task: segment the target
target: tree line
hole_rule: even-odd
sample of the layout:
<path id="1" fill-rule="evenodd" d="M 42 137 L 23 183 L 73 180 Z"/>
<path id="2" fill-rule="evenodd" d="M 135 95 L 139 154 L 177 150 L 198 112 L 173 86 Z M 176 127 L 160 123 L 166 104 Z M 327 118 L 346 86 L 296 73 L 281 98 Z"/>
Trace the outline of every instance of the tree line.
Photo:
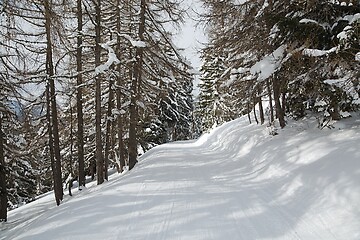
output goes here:
<path id="1" fill-rule="evenodd" d="M 0 5 L 0 180 L 0 221 L 7 221 L 7 209 L 11 209 L 33 200 L 37 196 L 50 190 L 54 190 L 56 205 L 60 204 L 64 196 L 63 187 L 66 183 L 71 194 L 72 181 L 77 181 L 80 189 L 85 186 L 86 176 L 96 179 L 98 184 L 108 179 L 108 167 L 115 167 L 119 173 L 123 171 L 127 165 L 130 171 L 137 162 L 138 155 L 154 146 L 165 142 L 192 138 L 192 76 L 190 68 L 172 41 L 173 34 L 171 29 L 178 27 L 185 17 L 185 11 L 178 0 L 165 1 L 127 0 L 1 0 Z"/>

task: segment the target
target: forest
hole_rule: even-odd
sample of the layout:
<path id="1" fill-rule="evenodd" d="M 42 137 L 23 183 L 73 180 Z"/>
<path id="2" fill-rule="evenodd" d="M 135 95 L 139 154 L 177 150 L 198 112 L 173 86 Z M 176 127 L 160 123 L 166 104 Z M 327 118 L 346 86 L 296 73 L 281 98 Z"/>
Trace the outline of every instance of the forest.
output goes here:
<path id="1" fill-rule="evenodd" d="M 126 169 L 130 170 L 136 165 L 138 156 L 155 146 L 168 142 L 195 138 L 216 126 L 244 115 L 255 115 L 256 122 L 272 128 L 271 134 L 277 134 L 277 129 L 286 127 L 288 119 L 300 120 L 307 117 L 317 118 L 319 128 L 331 128 L 331 122 L 347 118 L 360 109 L 360 5 L 359 1 L 281 0 L 233 0 L 229 1 L 201 0 L 204 10 L 199 16 L 199 23 L 207 30 L 208 42 L 201 51 L 202 61 L 199 86 L 193 86 L 194 70 L 182 53 L 173 43 L 174 34 L 188 16 L 181 0 L 0 0 L 0 220 L 7 221 L 7 211 L 37 199 L 39 195 L 53 190 L 57 206 L 61 204 L 65 188 L 70 190 L 74 183 L 81 189 L 89 178 L 101 184 L 108 179 L 108 168 L 114 168 L 120 173 Z M 200 93 L 197 98 L 192 95 L 193 87 L 199 87 Z"/>

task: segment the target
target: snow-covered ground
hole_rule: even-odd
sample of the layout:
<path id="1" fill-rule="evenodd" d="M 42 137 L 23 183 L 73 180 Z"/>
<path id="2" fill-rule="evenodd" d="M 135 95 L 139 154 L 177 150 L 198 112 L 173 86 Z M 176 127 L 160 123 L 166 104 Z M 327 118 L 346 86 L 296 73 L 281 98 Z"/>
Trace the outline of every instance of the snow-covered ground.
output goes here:
<path id="1" fill-rule="evenodd" d="M 315 121 L 292 122 L 283 130 L 278 130 L 278 135 L 272 136 L 266 127 L 248 123 L 246 118 L 240 118 L 215 129 L 209 134 L 202 136 L 198 141 L 179 142 L 156 147 L 143 155 L 140 162 L 132 171 L 122 175 L 113 174 L 109 182 L 99 186 L 89 184 L 85 190 L 75 193 L 73 197 L 67 196 L 60 206 L 56 208 L 52 193 L 34 202 L 9 212 L 9 221 L 0 225 L 0 239 L 100 239 L 104 240 L 117 239 L 181 239 L 185 240 L 210 239 L 272 239 L 351 240 L 360 239 L 360 118 L 351 118 L 334 125 L 334 129 L 317 129 Z"/>

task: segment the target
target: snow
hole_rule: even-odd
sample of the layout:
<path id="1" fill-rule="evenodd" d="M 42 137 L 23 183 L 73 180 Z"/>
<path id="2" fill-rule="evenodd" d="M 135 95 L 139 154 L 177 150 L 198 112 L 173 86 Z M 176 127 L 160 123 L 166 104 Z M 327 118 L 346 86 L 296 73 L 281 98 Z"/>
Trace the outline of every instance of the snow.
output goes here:
<path id="1" fill-rule="evenodd" d="M 351 35 L 354 30 L 353 27 L 354 26 L 348 25 L 337 35 L 337 37 L 340 41 L 344 41 L 348 39 Z M 351 24 L 358 22 L 359 22 L 360 18 L 360 13 L 356 13 L 358 14 L 351 15 L 347 15 L 341 19 L 347 21 Z"/>
<path id="2" fill-rule="evenodd" d="M 146 43 L 143 41 L 133 41 L 135 40 L 131 41 L 132 46 L 134 47 L 141 48 L 145 48 L 146 47 Z"/>
<path id="3" fill-rule="evenodd" d="M 311 19 L 302 19 L 298 22 L 301 23 L 313 23 L 318 25 L 320 24 L 316 21 Z"/>
<path id="4" fill-rule="evenodd" d="M 235 4 L 242 5 L 250 1 L 248 0 L 233 0 L 234 5 Z"/>
<path id="5" fill-rule="evenodd" d="M 269 36 L 269 37 L 271 40 L 275 39 L 276 35 L 280 30 L 278 26 L 279 25 L 274 25 L 271 30 Z"/>
<path id="6" fill-rule="evenodd" d="M 348 112 L 346 112 L 340 111 L 340 115 L 344 118 L 351 117 L 351 114 Z"/>
<path id="7" fill-rule="evenodd" d="M 360 13 L 355 13 L 357 14 L 354 14 L 349 23 L 351 24 L 357 22 L 359 22 L 360 18 Z"/>
<path id="8" fill-rule="evenodd" d="M 323 106 L 327 106 L 327 103 L 325 101 L 321 100 L 319 101 L 317 101 L 314 106 L 316 107 Z"/>
<path id="9" fill-rule="evenodd" d="M 246 116 L 233 121 L 212 130 L 197 140 L 177 142 L 159 146 L 145 153 L 132 171 L 120 175 L 114 174 L 110 176 L 110 181 L 98 186 L 93 181 L 82 191 L 73 191 L 74 197 L 66 196 L 62 204 L 56 208 L 52 193 L 29 204 L 10 211 L 8 221 L 0 224 L 0 239 L 101 239 L 105 240 L 120 239 L 177 239 L 181 240 L 214 239 L 297 239 L 306 240 L 310 239 L 325 240 L 345 239 L 350 240 L 360 239 L 360 150 L 360 116 L 354 113 L 354 117 L 333 123 L 335 128 L 317 129 L 317 119 L 309 119 L 299 122 L 290 121 L 285 129 L 277 130 L 278 136 L 269 136 L 267 127 L 248 123 Z"/>
<path id="10" fill-rule="evenodd" d="M 338 34 L 337 33 L 337 37 L 338 39 L 343 41 L 344 40 L 348 39 L 350 34 L 348 33 L 353 29 L 352 26 L 346 26 L 343 30 L 343 31 Z"/>
<path id="11" fill-rule="evenodd" d="M 145 104 L 141 101 L 136 101 L 137 106 L 142 107 L 140 108 L 145 109 Z"/>
<path id="12" fill-rule="evenodd" d="M 108 51 L 108 60 L 104 64 L 100 65 L 95 68 L 95 74 L 97 75 L 101 73 L 103 73 L 108 70 L 112 64 L 116 64 L 120 63 L 120 62 L 111 46 L 112 45 L 116 43 L 116 40 L 111 40 L 104 44 L 101 44 L 101 48 L 102 47 Z"/>
<path id="13" fill-rule="evenodd" d="M 360 52 L 358 52 L 357 54 L 356 52 L 355 59 L 355 60 L 360 62 Z"/>
<path id="14" fill-rule="evenodd" d="M 321 27 L 325 30 L 327 30 L 329 26 L 327 25 L 329 24 L 324 23 L 320 23 L 312 19 L 309 19 L 305 18 L 303 19 L 302 19 L 298 22 L 301 23 L 306 24 L 310 23 L 308 24 L 313 24 L 317 25 Z"/>
<path id="15" fill-rule="evenodd" d="M 275 72 L 276 72 L 281 65 L 282 63 L 284 53 L 286 49 L 286 45 L 283 45 L 278 48 L 272 53 L 266 56 L 251 67 L 250 72 L 250 73 L 254 75 L 258 74 L 258 81 L 262 81 L 267 79 L 268 78 Z"/>
<path id="16" fill-rule="evenodd" d="M 122 37 L 126 39 L 126 40 L 130 42 L 130 44 L 134 47 L 141 48 L 145 48 L 146 46 L 146 42 L 138 40 L 134 40 L 130 35 L 126 34 L 118 34 L 120 33 L 116 34 L 120 37 Z"/>
<path id="17" fill-rule="evenodd" d="M 336 52 L 338 49 L 338 47 L 334 47 L 328 50 L 309 49 L 305 49 L 303 50 L 303 54 L 307 56 L 317 57 L 327 55 L 331 53 Z"/>

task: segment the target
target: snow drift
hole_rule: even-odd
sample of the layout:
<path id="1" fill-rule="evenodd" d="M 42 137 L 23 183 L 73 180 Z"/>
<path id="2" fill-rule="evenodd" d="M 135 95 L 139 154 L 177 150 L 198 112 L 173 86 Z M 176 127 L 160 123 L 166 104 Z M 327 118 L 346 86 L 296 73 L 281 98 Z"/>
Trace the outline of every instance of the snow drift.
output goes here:
<path id="1" fill-rule="evenodd" d="M 225 124 L 196 141 L 178 142 L 157 147 L 144 154 L 140 162 L 132 171 L 122 175 L 113 175 L 110 181 L 98 186 L 89 184 L 87 188 L 71 197 L 66 196 L 64 201 L 59 207 L 55 207 L 52 195 L 45 196 L 37 201 L 9 212 L 9 222 L 1 224 L 0 239 L 188 239 L 287 239 L 315 239 L 319 240 L 344 239 L 360 239 L 360 119 L 357 117 L 335 124 L 333 129 L 318 129 L 313 121 L 289 123 L 286 129 L 278 131 L 278 135 L 271 136 L 265 126 L 249 125 L 245 117 Z"/>

